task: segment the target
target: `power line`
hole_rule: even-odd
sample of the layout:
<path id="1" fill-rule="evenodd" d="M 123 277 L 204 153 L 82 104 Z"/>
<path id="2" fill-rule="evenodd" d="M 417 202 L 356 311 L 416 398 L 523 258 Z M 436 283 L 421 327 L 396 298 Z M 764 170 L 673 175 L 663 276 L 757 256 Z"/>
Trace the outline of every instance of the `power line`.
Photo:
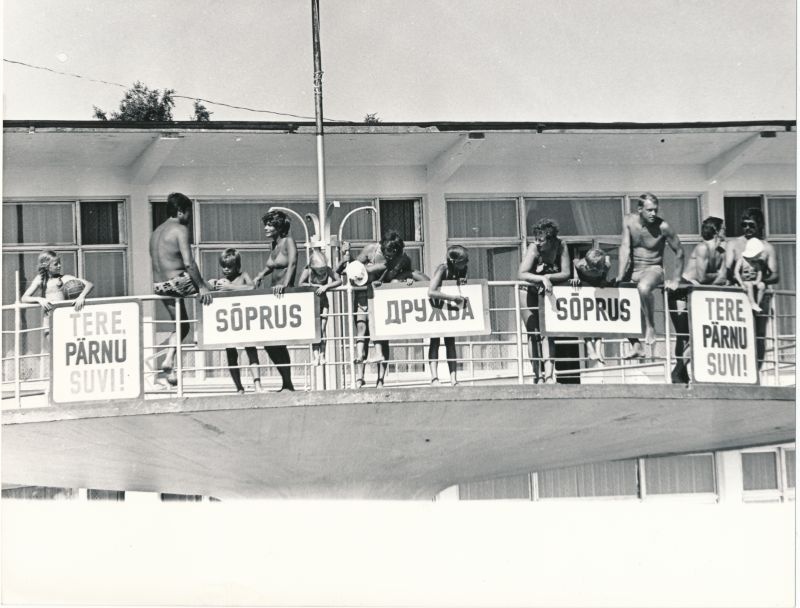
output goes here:
<path id="1" fill-rule="evenodd" d="M 179 98 L 193 101 L 195 100 L 214 105 L 235 109 L 259 113 L 264 113 L 281 116 L 309 120 L 315 120 L 315 117 L 304 116 L 264 109 L 259 109 L 225 103 L 193 96 L 173 94 L 173 98 Z M 119 83 L 96 79 L 75 73 L 63 71 L 19 61 L 3 58 L 4 62 L 29 68 L 36 69 L 64 76 L 67 76 L 126 89 L 130 86 Z M 335 122 L 352 122 L 328 118 L 326 119 Z"/>

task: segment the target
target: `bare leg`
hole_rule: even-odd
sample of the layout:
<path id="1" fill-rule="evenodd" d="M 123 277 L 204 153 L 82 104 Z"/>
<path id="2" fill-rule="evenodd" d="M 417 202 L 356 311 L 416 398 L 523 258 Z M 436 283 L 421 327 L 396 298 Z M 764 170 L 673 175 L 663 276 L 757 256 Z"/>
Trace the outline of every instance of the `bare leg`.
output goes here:
<path id="1" fill-rule="evenodd" d="M 271 361 L 275 364 L 282 379 L 282 386 L 279 392 L 284 390 L 295 391 L 292 381 L 291 376 L 290 358 L 287 346 L 265 346 L 265 349 Z"/>
<path id="2" fill-rule="evenodd" d="M 684 384 L 689 382 L 688 368 L 690 353 L 688 313 L 686 301 L 677 297 L 674 292 L 668 292 L 668 300 L 669 312 L 676 335 L 675 340 L 675 355 L 676 363 L 671 373 L 671 379 L 673 383 L 680 383 Z"/>
<path id="3" fill-rule="evenodd" d="M 456 348 L 455 343 L 455 338 L 447 337 L 444 340 L 446 351 L 447 362 L 450 378 L 451 385 L 453 386 L 457 385 L 457 369 L 458 365 Z"/>
<path id="4" fill-rule="evenodd" d="M 177 385 L 177 376 L 174 370 L 174 361 L 177 351 L 176 346 L 171 346 L 168 350 L 165 358 L 162 364 L 162 369 L 167 375 L 167 381 L 172 385 Z M 190 325 L 188 321 L 188 316 L 183 298 L 178 298 L 180 305 L 181 320 L 180 327 L 180 341 L 183 342 L 188 334 L 190 329 Z M 176 308 L 175 299 L 170 300 L 162 300 L 172 320 L 176 320 Z M 172 343 L 175 333 L 173 330 L 161 344 L 161 346 Z"/>
<path id="5" fill-rule="evenodd" d="M 543 356 L 544 382 L 549 384 L 556 382 L 555 375 L 555 362 L 552 358 L 555 352 L 555 340 L 552 338 L 549 338 L 541 340 L 543 351 L 542 358 Z"/>
<path id="6" fill-rule="evenodd" d="M 366 314 L 360 313 L 356 318 L 356 333 L 357 337 L 355 350 L 356 384 L 357 388 L 361 388 L 364 384 L 365 365 L 369 343 L 369 327 Z"/>
<path id="7" fill-rule="evenodd" d="M 528 352 L 535 384 L 542 380 L 542 360 L 541 337 L 539 333 L 538 323 L 534 319 L 534 315 L 530 314 L 526 322 L 526 330 L 528 334 Z"/>
<path id="8" fill-rule="evenodd" d="M 378 364 L 378 376 L 376 386 L 377 387 L 383 386 L 386 372 L 388 368 L 389 354 L 389 342 L 384 340 L 377 341 L 376 339 L 375 344 L 380 350 L 382 358 Z"/>
<path id="9" fill-rule="evenodd" d="M 431 377 L 431 383 L 438 383 L 438 360 L 439 354 L 440 338 L 435 337 L 430 339 L 428 354 L 429 366 Z"/>
<path id="10" fill-rule="evenodd" d="M 321 339 L 318 345 L 316 345 L 317 358 L 317 362 L 321 364 L 325 362 L 326 341 L 327 315 L 323 314 L 320 319 L 320 331 Z"/>
<path id="11" fill-rule="evenodd" d="M 238 393 L 242 394 L 245 392 L 241 381 L 241 374 L 238 362 L 238 352 L 236 348 L 225 348 L 226 356 L 230 374 L 232 378 Z"/>
<path id="12" fill-rule="evenodd" d="M 654 302 L 653 291 L 657 285 L 661 283 L 662 279 L 661 271 L 650 271 L 642 273 L 637 285 L 645 318 L 645 343 L 647 344 L 652 356 L 652 347 L 656 340 L 655 330 L 654 309 Z M 625 358 L 640 358 L 646 356 L 640 340 L 636 338 L 628 339 L 633 347 L 633 352 Z"/>
<path id="13" fill-rule="evenodd" d="M 258 351 L 255 346 L 245 347 L 245 348 L 254 385 L 255 392 L 261 392 L 262 390 L 260 375 L 260 368 L 259 364 Z"/>

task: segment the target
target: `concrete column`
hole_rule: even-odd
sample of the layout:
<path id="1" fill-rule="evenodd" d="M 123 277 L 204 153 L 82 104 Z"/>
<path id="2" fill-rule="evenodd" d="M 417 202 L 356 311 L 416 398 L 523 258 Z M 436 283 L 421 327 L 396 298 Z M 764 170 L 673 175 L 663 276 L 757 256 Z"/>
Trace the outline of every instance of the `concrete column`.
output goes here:
<path id="1" fill-rule="evenodd" d="M 724 219 L 724 189 L 721 184 L 717 183 L 718 184 L 710 184 L 708 190 L 706 191 L 702 207 L 702 213 L 701 220 L 706 217 L 711 216 L 719 217 Z"/>
<path id="2" fill-rule="evenodd" d="M 743 477 L 741 461 L 741 455 L 739 451 L 724 451 L 715 453 L 716 470 L 719 501 L 730 504 L 741 504 L 743 497 Z"/>
<path id="3" fill-rule="evenodd" d="M 152 276 L 149 252 L 149 239 L 151 232 L 151 217 L 147 185 L 131 185 L 129 215 L 130 228 L 129 232 L 130 238 L 128 262 L 131 276 L 131 294 L 142 295 L 152 293 Z"/>
<path id="4" fill-rule="evenodd" d="M 430 181 L 428 185 L 423 207 L 425 250 L 425 265 L 424 271 L 429 277 L 438 265 L 444 262 L 446 253 L 447 226 L 446 207 L 444 183 L 439 181 Z"/>

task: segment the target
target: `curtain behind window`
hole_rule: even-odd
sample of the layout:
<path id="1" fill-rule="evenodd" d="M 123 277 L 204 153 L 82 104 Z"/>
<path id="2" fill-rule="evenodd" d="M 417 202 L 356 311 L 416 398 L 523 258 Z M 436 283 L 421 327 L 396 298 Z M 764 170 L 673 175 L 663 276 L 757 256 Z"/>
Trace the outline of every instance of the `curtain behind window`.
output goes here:
<path id="1" fill-rule="evenodd" d="M 754 490 L 778 489 L 777 461 L 775 452 L 754 452 L 752 453 L 742 453 L 743 489 L 747 491 Z"/>
<path id="2" fill-rule="evenodd" d="M 514 499 L 530 499 L 531 495 L 529 474 L 476 482 L 471 482 L 464 484 L 459 484 L 459 500 L 466 500 Z"/>
<path id="3" fill-rule="evenodd" d="M 649 458 L 645 459 L 646 487 L 647 494 L 713 493 L 715 489 L 714 484 L 714 462 L 711 454 L 705 455 L 681 455 Z"/>
<path id="4" fill-rule="evenodd" d="M 611 496 L 636 496 L 638 492 L 637 465 L 635 460 L 616 461 L 575 466 L 539 472 L 538 476 L 539 498 L 574 497 Z"/>

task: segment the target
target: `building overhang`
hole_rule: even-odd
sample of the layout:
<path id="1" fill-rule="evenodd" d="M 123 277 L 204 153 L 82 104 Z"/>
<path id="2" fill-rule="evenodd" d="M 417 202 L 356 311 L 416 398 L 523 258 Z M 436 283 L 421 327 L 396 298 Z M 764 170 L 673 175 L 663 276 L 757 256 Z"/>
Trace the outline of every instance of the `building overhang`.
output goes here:
<path id="1" fill-rule="evenodd" d="M 3 411 L 2 478 L 3 485 L 32 485 L 199 494 L 226 498 L 336 498 L 427 499 L 454 484 L 585 463 L 666 454 L 718 450 L 795 441 L 795 389 L 774 387 L 613 385 L 559 385 L 537 386 L 497 385 L 493 386 L 428 389 L 375 390 L 166 399 Z"/>

